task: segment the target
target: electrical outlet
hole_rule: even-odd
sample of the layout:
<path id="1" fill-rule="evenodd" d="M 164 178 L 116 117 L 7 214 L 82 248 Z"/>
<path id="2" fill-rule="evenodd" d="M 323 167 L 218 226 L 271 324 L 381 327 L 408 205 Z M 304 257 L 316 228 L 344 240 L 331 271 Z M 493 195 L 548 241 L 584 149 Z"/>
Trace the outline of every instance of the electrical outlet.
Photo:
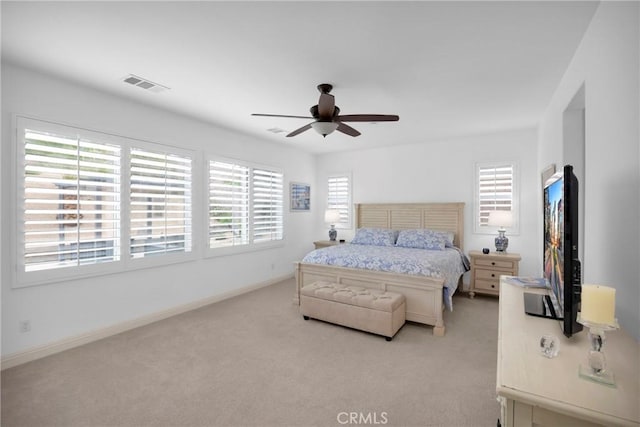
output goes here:
<path id="1" fill-rule="evenodd" d="M 19 329 L 20 333 L 25 333 L 30 332 L 31 328 L 31 325 L 30 320 L 24 320 L 19 322 Z"/>

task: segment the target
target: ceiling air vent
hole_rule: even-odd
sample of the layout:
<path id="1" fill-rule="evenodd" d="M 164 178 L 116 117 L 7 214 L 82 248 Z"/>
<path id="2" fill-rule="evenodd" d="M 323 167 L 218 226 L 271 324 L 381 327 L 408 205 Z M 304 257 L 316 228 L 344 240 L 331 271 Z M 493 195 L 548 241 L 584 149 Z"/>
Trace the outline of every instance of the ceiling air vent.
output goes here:
<path id="1" fill-rule="evenodd" d="M 267 129 L 267 131 L 271 132 L 275 134 L 281 133 L 286 131 L 282 129 L 277 127 L 274 127 L 272 128 Z"/>
<path id="2" fill-rule="evenodd" d="M 148 90 L 155 93 L 162 92 L 169 89 L 168 87 L 155 83 L 143 78 L 131 74 L 123 78 L 123 82 Z"/>

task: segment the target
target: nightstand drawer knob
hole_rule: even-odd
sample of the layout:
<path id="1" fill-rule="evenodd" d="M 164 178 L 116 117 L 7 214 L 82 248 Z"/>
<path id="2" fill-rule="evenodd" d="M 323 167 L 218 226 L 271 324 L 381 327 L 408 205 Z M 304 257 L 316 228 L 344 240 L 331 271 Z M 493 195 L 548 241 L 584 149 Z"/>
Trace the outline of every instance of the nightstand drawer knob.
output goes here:
<path id="1" fill-rule="evenodd" d="M 495 262 L 491 262 L 491 265 L 495 266 Z"/>
<path id="2" fill-rule="evenodd" d="M 493 273 L 492 272 L 491 277 L 495 277 L 495 274 Z"/>
<path id="3" fill-rule="evenodd" d="M 492 283 L 491 288 L 495 288 L 495 284 L 494 286 Z"/>

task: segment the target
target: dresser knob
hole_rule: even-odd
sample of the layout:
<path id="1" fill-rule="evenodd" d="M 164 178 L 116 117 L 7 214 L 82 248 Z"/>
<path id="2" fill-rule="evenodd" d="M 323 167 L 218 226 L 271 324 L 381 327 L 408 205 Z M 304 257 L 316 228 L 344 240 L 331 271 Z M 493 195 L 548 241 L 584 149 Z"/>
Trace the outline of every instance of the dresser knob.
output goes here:
<path id="1" fill-rule="evenodd" d="M 495 277 L 495 274 L 493 273 L 492 272 L 491 277 Z"/>
<path id="2" fill-rule="evenodd" d="M 495 266 L 495 262 L 492 262 L 491 265 Z"/>
<path id="3" fill-rule="evenodd" d="M 491 285 L 492 288 L 495 288 L 495 285 Z"/>

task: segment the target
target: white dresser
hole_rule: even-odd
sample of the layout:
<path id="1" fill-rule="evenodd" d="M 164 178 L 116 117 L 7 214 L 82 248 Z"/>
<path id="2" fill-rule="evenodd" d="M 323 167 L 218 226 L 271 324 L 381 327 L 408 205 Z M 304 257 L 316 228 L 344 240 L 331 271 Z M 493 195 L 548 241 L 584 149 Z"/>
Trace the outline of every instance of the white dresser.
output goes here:
<path id="1" fill-rule="evenodd" d="M 501 423 L 503 427 L 519 426 L 591 426 L 595 425 L 618 426 L 640 426 L 640 344 L 622 329 L 607 333 L 604 349 L 609 366 L 616 376 L 617 388 L 613 388 L 580 378 L 578 374 L 579 365 L 586 362 L 586 357 L 589 346 L 586 329 L 569 339 L 563 335 L 558 321 L 530 316 L 524 313 L 523 289 L 505 281 L 503 276 L 500 285 L 498 353 L 497 368 L 497 393 L 502 404 Z M 539 354 L 540 337 L 545 334 L 552 334 L 558 337 L 560 342 L 560 354 L 552 360 Z M 544 291 L 527 289 L 526 291 L 542 293 Z"/>

